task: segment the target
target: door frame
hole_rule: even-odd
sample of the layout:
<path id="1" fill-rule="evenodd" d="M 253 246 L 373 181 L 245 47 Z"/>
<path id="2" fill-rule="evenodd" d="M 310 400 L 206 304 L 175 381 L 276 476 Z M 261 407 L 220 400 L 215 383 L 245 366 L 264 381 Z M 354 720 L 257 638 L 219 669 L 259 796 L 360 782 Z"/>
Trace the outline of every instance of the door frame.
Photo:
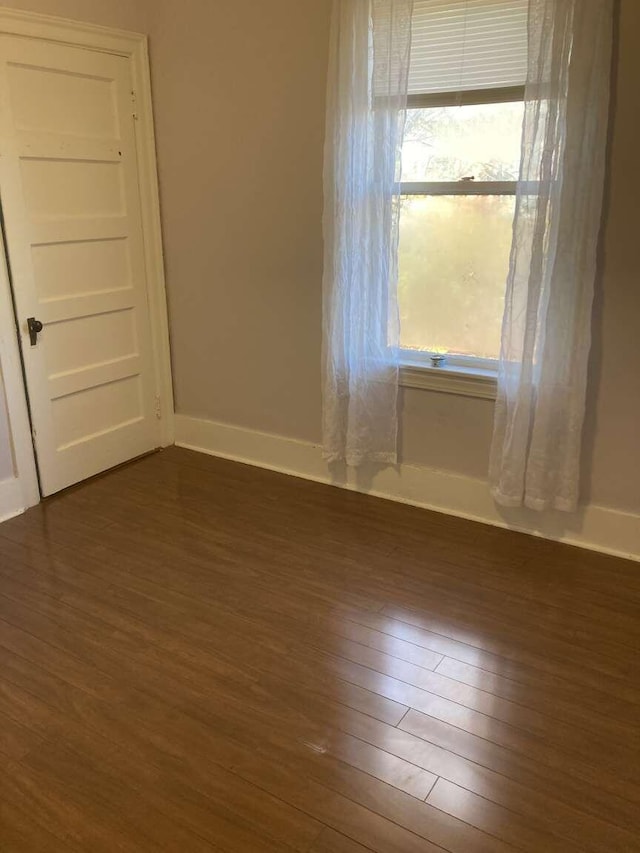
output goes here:
<path id="1" fill-rule="evenodd" d="M 163 249 L 148 45 L 147 35 L 29 12 L 0 8 L 0 34 L 24 36 L 122 56 L 130 61 L 133 82 L 132 113 L 135 117 L 137 154 L 147 288 L 156 391 L 159 401 L 161 446 L 165 447 L 174 444 L 174 407 Z M 35 456 L 28 414 L 28 399 L 18 341 L 18 334 L 4 246 L 0 246 L 0 368 L 4 381 L 11 439 L 13 446 L 15 476 L 19 485 L 10 482 L 12 494 L 20 498 L 20 504 L 8 511 L 5 506 L 3 516 L 15 515 L 40 502 Z"/>

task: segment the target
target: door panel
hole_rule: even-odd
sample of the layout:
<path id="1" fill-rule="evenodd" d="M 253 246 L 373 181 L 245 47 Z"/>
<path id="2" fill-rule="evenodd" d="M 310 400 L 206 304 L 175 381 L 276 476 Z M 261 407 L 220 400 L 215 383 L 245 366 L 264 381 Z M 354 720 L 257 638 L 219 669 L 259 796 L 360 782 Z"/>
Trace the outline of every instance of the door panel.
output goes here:
<path id="1" fill-rule="evenodd" d="M 97 77 L 84 73 L 81 63 L 75 65 L 75 73 L 67 62 L 67 68 L 37 67 L 19 63 L 9 63 L 7 70 L 15 128 L 19 131 L 33 131 L 81 137 L 94 137 L 100 139 L 115 139 L 118 135 L 118 121 L 114 109 L 112 80 L 108 77 Z"/>
<path id="2" fill-rule="evenodd" d="M 125 202 L 122 184 L 122 171 L 119 163 L 84 162 L 79 159 L 54 159 L 50 157 L 20 158 L 21 179 L 25 205 L 34 221 L 71 218 L 122 217 L 125 213 Z"/>
<path id="3" fill-rule="evenodd" d="M 58 302 L 68 299 L 114 292 L 114 284 L 118 284 L 120 289 L 132 289 L 132 276 L 129 259 L 128 243 L 124 237 L 117 239 L 89 240 L 73 243 L 52 243 L 32 246 L 32 262 L 39 303 Z"/>
<path id="4" fill-rule="evenodd" d="M 0 187 L 7 242 L 43 493 L 47 495 L 160 445 L 147 299 L 129 60 L 125 58 L 33 39 L 0 35 Z M 35 346 L 31 346 L 26 324 L 27 317 L 36 317 L 44 326 Z"/>

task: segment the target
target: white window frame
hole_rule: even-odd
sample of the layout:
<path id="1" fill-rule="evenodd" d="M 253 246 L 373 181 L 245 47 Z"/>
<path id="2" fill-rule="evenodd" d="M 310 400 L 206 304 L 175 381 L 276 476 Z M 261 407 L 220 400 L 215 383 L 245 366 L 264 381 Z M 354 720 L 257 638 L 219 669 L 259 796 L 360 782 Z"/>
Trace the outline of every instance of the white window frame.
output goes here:
<path id="1" fill-rule="evenodd" d="M 400 349 L 400 382 L 404 387 L 417 388 L 493 400 L 497 395 L 498 360 L 448 354 L 442 363 L 438 364 L 434 353 L 409 349 Z M 524 86 L 496 89 L 485 89 L 463 92 L 453 92 L 410 95 L 407 102 L 407 110 L 437 107 L 504 103 L 524 100 L 525 92 Z M 401 195 L 466 195 L 516 195 L 517 181 L 506 181 L 502 182 L 461 180 L 450 182 L 402 182 L 400 186 Z"/>

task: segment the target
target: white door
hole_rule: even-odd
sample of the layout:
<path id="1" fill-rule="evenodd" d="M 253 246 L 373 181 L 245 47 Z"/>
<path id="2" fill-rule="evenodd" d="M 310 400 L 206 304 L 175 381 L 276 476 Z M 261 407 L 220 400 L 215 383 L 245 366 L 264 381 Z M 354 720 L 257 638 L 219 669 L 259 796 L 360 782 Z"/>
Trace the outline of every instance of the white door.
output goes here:
<path id="1" fill-rule="evenodd" d="M 42 493 L 48 495 L 160 445 L 142 233 L 130 64 L 126 58 L 35 39 L 2 35 L 0 39 L 0 189 L 6 242 L 25 369 Z"/>

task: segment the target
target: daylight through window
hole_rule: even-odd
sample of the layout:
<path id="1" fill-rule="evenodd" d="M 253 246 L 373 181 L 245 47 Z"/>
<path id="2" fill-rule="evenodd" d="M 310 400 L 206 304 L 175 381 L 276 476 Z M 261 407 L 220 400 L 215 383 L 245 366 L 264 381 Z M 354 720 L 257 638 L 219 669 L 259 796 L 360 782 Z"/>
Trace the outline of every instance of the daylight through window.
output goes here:
<path id="1" fill-rule="evenodd" d="M 401 322 L 401 347 L 413 352 L 449 354 L 451 363 L 468 359 L 498 359 L 511 242 L 516 186 L 519 173 L 526 60 L 526 0 L 416 0 L 407 118 L 403 150 L 398 293 Z"/>

